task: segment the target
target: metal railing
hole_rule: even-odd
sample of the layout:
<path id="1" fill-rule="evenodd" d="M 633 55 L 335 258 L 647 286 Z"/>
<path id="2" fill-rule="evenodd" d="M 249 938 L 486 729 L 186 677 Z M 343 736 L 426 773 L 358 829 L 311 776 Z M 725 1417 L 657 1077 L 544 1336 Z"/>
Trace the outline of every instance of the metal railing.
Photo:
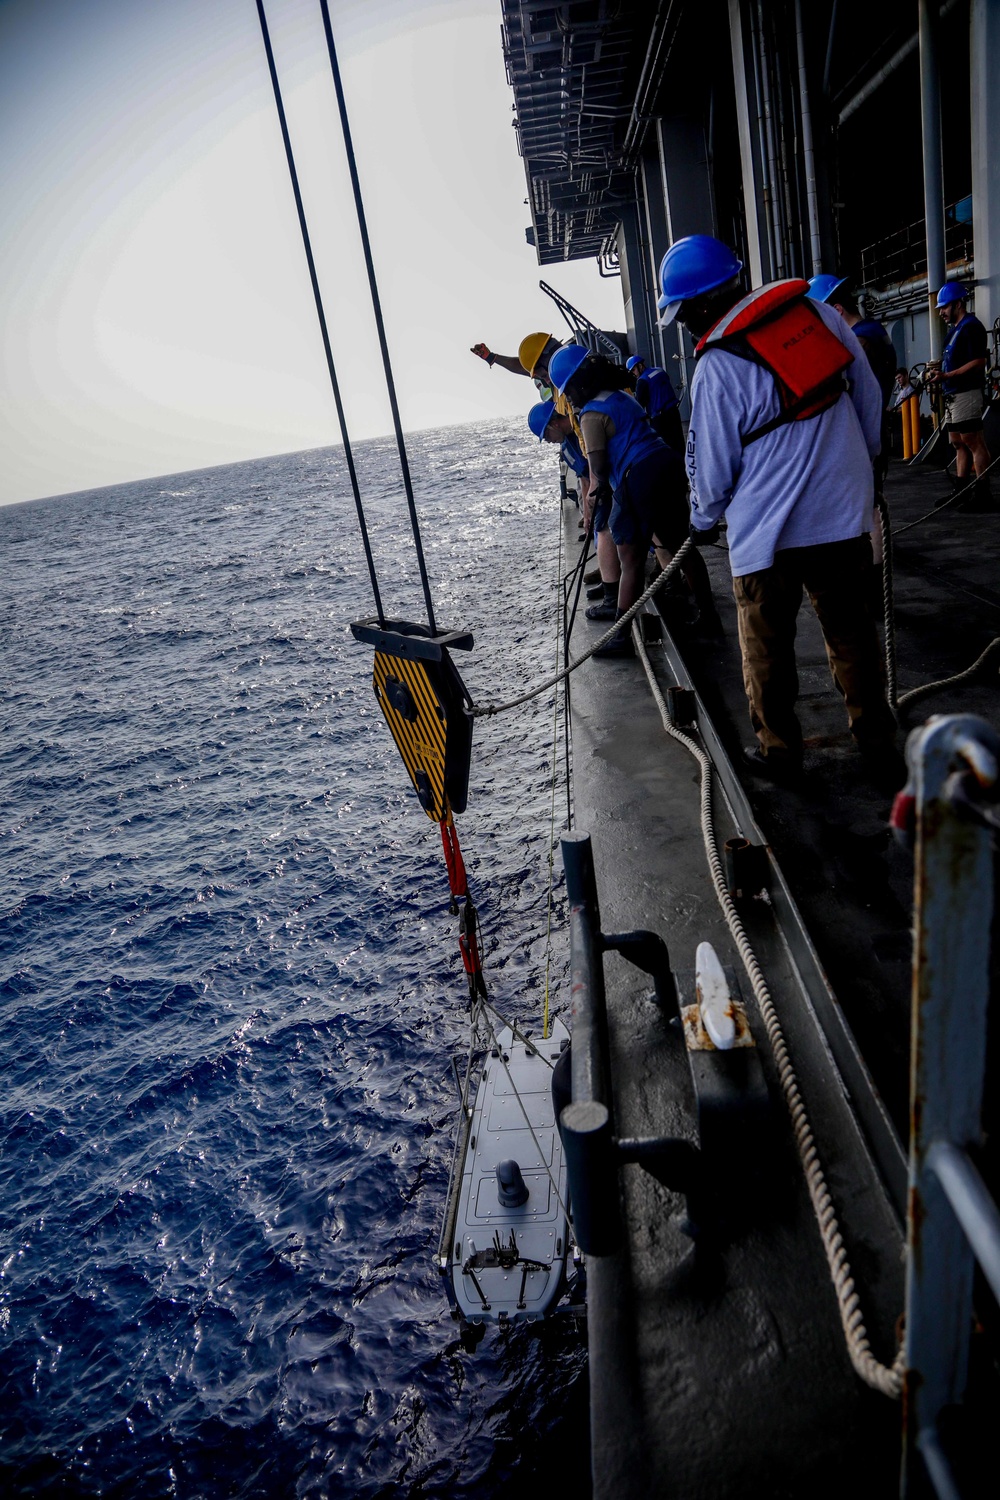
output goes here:
<path id="1" fill-rule="evenodd" d="M 880 240 L 862 248 L 860 255 L 860 280 L 865 287 L 877 288 L 904 281 L 927 272 L 926 221 L 922 218 L 905 226 Z M 973 225 L 970 217 L 966 217 L 968 200 L 964 199 L 945 208 L 945 255 L 948 262 L 973 260 Z"/>
<path id="2" fill-rule="evenodd" d="M 627 353 L 613 337 L 599 328 L 556 290 L 543 280 L 539 280 L 539 288 L 553 300 L 566 322 L 576 341 L 593 353 L 602 353 L 618 364 L 623 363 Z"/>
<path id="3" fill-rule="evenodd" d="M 910 735 L 907 750 L 911 781 L 897 799 L 892 821 L 899 832 L 916 840 L 910 1143 L 905 1342 L 904 1452 L 901 1491 L 904 1498 L 926 1493 L 924 1470 L 940 1500 L 956 1500 L 963 1494 L 940 1427 L 946 1410 L 960 1406 L 966 1393 L 973 1314 L 973 1276 L 977 1260 L 994 1295 L 1000 1300 L 1000 1213 L 973 1159 L 980 1140 L 989 992 L 990 933 L 993 914 L 993 835 L 1000 827 L 995 801 L 1000 777 L 1000 738 L 985 721 L 970 715 L 936 717 Z"/>

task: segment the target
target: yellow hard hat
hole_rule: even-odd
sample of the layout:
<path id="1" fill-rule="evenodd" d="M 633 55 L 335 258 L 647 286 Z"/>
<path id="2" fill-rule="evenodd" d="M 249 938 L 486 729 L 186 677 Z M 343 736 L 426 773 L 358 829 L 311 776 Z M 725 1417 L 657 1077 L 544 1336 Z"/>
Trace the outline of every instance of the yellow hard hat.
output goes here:
<path id="1" fill-rule="evenodd" d="M 518 357 L 522 366 L 530 375 L 539 359 L 552 337 L 549 333 L 536 332 L 528 335 L 521 341 L 518 351 Z"/>

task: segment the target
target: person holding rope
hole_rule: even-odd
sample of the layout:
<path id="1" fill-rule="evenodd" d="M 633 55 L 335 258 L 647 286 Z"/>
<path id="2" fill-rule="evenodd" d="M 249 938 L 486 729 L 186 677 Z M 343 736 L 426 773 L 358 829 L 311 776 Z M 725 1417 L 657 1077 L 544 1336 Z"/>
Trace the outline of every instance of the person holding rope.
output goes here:
<path id="1" fill-rule="evenodd" d="M 848 279 L 821 273 L 809 281 L 810 297 L 833 308 L 844 320 L 860 344 L 879 384 L 883 399 L 880 453 L 872 460 L 879 507 L 885 507 L 884 489 L 889 467 L 891 444 L 891 423 L 890 412 L 896 377 L 896 354 L 889 335 L 883 324 L 873 319 L 863 319 L 857 301 L 848 296 Z M 881 526 L 876 524 L 871 534 L 873 559 L 867 582 L 869 606 L 876 618 L 881 618 L 883 611 L 884 581 L 884 562 Z"/>
<path id="2" fill-rule="evenodd" d="M 564 346 L 551 334 L 536 331 L 521 339 L 517 357 L 494 353 L 483 342 L 472 345 L 470 351 L 491 366 L 498 365 L 509 372 L 531 378 L 542 400 L 553 400 L 556 414 L 568 418 L 582 453 L 586 458 L 586 447 L 582 432 L 572 408 L 564 396 L 551 388 L 549 377 L 549 361 L 563 347 L 577 348 L 575 344 Z M 600 579 L 588 592 L 588 597 L 599 601 L 617 592 L 621 571 L 616 549 L 605 526 L 602 532 L 594 533 Z M 590 482 L 583 480 L 582 504 L 586 515 L 586 492 Z"/>
<path id="3" fill-rule="evenodd" d="M 975 471 L 975 487 L 954 509 L 968 513 L 984 513 L 995 509 L 986 472 L 991 463 L 991 456 L 983 435 L 984 387 L 988 353 L 988 334 L 982 322 L 967 310 L 968 291 L 960 282 L 949 282 L 938 291 L 936 305 L 950 332 L 943 351 L 940 369 L 929 367 L 924 378 L 929 385 L 940 384 L 945 400 L 944 427 L 955 450 L 954 492 L 966 486 Z M 939 504 L 945 504 L 952 496 L 944 496 Z"/>
<path id="4" fill-rule="evenodd" d="M 635 380 L 634 394 L 646 412 L 654 431 L 671 447 L 683 454 L 684 440 L 678 397 L 669 376 L 665 370 L 655 365 L 647 366 L 642 356 L 637 354 L 632 356 L 626 363 L 626 368 Z"/>
<path id="5" fill-rule="evenodd" d="M 688 521 L 682 459 L 651 429 L 644 410 L 626 388 L 629 373 L 601 355 L 594 355 L 579 346 L 569 346 L 553 356 L 548 370 L 555 390 L 563 394 L 573 407 L 584 436 L 592 480 L 587 513 L 598 529 L 607 526 L 621 562 L 621 578 L 616 601 L 616 617 L 620 617 L 638 600 L 643 589 L 645 561 L 652 540 L 662 567 L 667 565 L 684 540 Z M 710 584 L 703 559 L 694 552 L 684 570 L 698 607 L 715 617 Z M 594 653 L 595 659 L 628 657 L 635 654 L 630 631 L 622 631 Z"/>
<path id="6" fill-rule="evenodd" d="M 865 581 L 871 565 L 873 462 L 881 447 L 882 391 L 859 343 L 838 312 L 807 298 L 808 284 L 799 280 L 777 282 L 745 295 L 740 283 L 742 264 L 729 247 L 710 236 L 679 239 L 666 253 L 660 268 L 662 322 L 682 321 L 697 342 L 686 459 L 691 491 L 690 537 L 698 546 L 714 539 L 726 518 L 746 693 L 757 746 L 744 753 L 749 767 L 778 781 L 796 781 L 801 773 L 804 741 L 794 706 L 799 692 L 793 641 L 804 588 L 821 624 L 834 683 L 845 701 L 851 733 L 880 785 L 893 790 L 905 781 L 905 764 L 894 743 L 895 721 L 886 699 L 877 631 L 866 601 Z"/>

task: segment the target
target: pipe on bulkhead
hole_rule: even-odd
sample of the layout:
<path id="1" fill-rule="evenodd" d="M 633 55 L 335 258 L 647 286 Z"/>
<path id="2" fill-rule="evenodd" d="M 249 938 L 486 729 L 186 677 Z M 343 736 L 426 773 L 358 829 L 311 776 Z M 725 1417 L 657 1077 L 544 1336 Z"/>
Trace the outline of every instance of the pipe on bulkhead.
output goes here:
<path id="1" fill-rule="evenodd" d="M 758 148 L 760 163 L 761 200 L 768 253 L 769 281 L 777 278 L 776 250 L 772 212 L 772 191 L 769 167 L 761 75 L 760 55 L 755 8 L 751 0 L 748 9 L 756 113 L 757 117 Z"/>
<path id="2" fill-rule="evenodd" d="M 929 336 L 931 358 L 940 359 L 943 345 L 943 328 L 936 307 L 936 293 L 946 280 L 944 201 L 939 69 L 938 65 L 936 17 L 929 0 L 919 0 L 919 47 L 926 254 L 927 258 Z"/>
<path id="3" fill-rule="evenodd" d="M 801 216 L 798 212 L 797 158 L 794 145 L 795 119 L 794 101 L 790 91 L 790 77 L 779 63 L 779 44 L 777 34 L 772 26 L 770 38 L 771 52 L 774 62 L 774 96 L 776 136 L 783 197 L 782 202 L 788 275 L 799 275 L 802 263 L 800 237 Z"/>
<path id="4" fill-rule="evenodd" d="M 755 37 L 763 106 L 763 118 L 770 183 L 770 202 L 774 247 L 773 275 L 779 280 L 786 275 L 786 250 L 783 230 L 781 193 L 778 182 L 777 148 L 766 40 L 764 27 L 763 0 L 757 0 L 756 11 L 757 20 Z"/>
<path id="5" fill-rule="evenodd" d="M 800 113 L 802 128 L 803 161 L 805 174 L 811 271 L 812 276 L 819 274 L 822 268 L 822 256 L 820 238 L 818 197 L 813 136 L 805 53 L 805 47 L 801 0 L 795 0 L 795 17 Z"/>

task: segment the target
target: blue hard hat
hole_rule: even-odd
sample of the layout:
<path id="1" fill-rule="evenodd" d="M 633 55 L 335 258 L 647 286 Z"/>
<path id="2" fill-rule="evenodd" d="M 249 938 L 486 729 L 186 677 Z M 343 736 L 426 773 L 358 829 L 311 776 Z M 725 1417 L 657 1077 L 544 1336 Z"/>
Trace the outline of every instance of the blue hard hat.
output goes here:
<path id="1" fill-rule="evenodd" d="M 571 344 L 558 350 L 549 361 L 548 376 L 552 388 L 562 395 L 567 384 L 589 356 L 589 350 L 579 345 Z"/>
<path id="2" fill-rule="evenodd" d="M 959 282 L 946 283 L 937 293 L 936 305 L 939 309 L 951 303 L 959 301 L 966 301 L 969 296 L 967 288 Z"/>
<path id="3" fill-rule="evenodd" d="M 742 263 L 728 246 L 712 236 L 692 235 L 676 241 L 664 255 L 659 271 L 662 294 L 657 304 L 662 314 L 660 321 L 661 327 L 672 323 L 682 303 L 722 286 L 736 277 L 743 268 Z"/>
<path id="4" fill-rule="evenodd" d="M 550 399 L 533 405 L 528 414 L 528 425 L 531 431 L 541 442 L 544 438 L 544 434 L 555 411 L 555 402 Z"/>
<path id="5" fill-rule="evenodd" d="M 834 292 L 846 285 L 847 279 L 826 273 L 813 276 L 809 281 L 809 294 L 813 300 L 828 304 Z"/>
<path id="6" fill-rule="evenodd" d="M 626 370 L 631 371 L 640 363 L 645 363 L 643 356 L 636 354 L 630 357 L 626 362 Z"/>

